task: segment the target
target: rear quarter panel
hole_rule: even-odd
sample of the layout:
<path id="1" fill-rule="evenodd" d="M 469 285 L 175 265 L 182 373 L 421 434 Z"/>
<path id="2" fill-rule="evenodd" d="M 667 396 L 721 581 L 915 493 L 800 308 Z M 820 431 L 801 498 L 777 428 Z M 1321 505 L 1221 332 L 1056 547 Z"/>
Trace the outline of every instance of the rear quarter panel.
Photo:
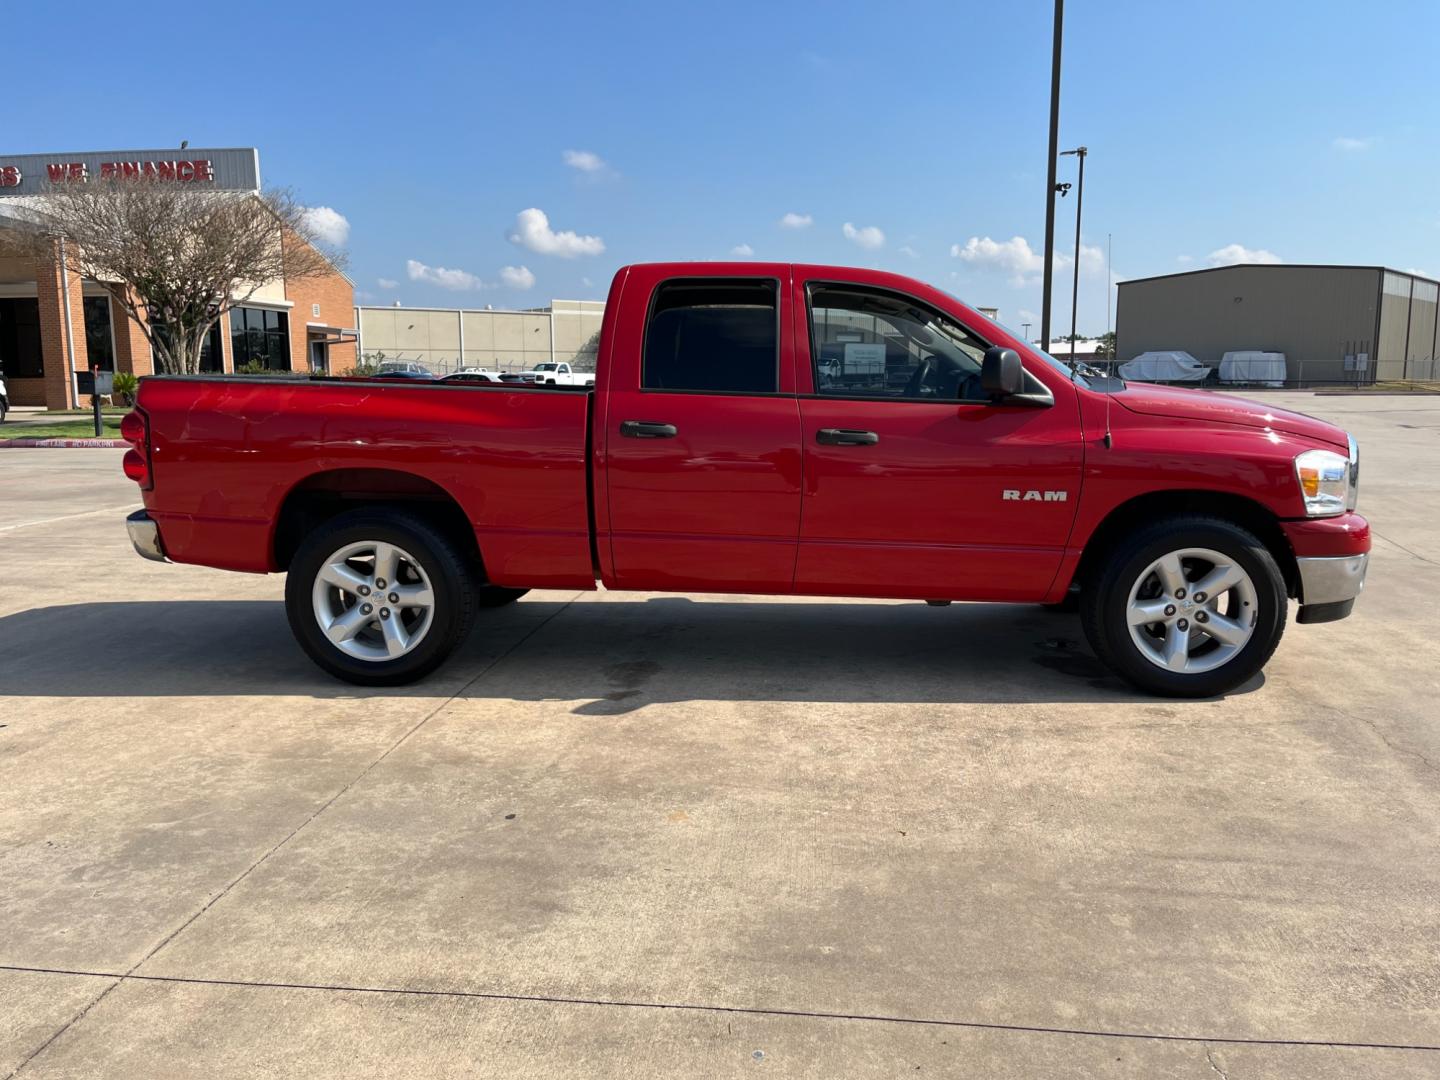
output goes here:
<path id="1" fill-rule="evenodd" d="M 146 509 L 157 522 L 168 554 L 175 560 L 249 572 L 277 571 L 273 553 L 274 530 L 284 499 L 299 483 L 317 474 L 342 469 L 387 469 L 420 477 L 440 487 L 456 501 L 474 527 L 490 579 L 494 584 L 539 587 L 593 587 L 586 490 L 586 394 L 577 391 L 355 382 L 297 382 L 238 376 L 227 378 L 153 378 L 142 381 L 138 403 L 150 421 L 153 489 L 145 494 Z"/>

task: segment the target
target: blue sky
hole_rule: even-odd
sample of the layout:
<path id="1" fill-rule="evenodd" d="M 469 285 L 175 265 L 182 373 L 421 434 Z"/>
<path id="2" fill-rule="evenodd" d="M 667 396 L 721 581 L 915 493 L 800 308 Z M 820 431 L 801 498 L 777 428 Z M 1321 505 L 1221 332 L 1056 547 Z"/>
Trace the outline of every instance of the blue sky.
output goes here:
<path id="1" fill-rule="evenodd" d="M 128 6 L 79 0 L 65 9 L 64 38 L 48 5 L 21 4 L 6 12 L 8 94 L 0 124 L 0 153 L 191 146 L 257 145 L 264 177 L 348 222 L 349 268 L 361 302 L 448 306 L 534 306 L 555 298 L 603 298 L 612 271 L 628 261 L 725 257 L 738 248 L 760 258 L 879 266 L 924 278 L 1038 333 L 1051 12 L 1050 2 L 622 4 L 285 4 Z M 1098 333 L 1106 326 L 1105 241 L 1112 234 L 1115 275 L 1135 277 L 1244 259 L 1378 264 L 1440 274 L 1440 143 L 1432 72 L 1440 30 L 1440 4 L 1392 2 L 1355 6 L 1335 0 L 1171 3 L 1074 0 L 1068 3 L 1061 146 L 1088 145 L 1079 329 Z M 1059 205 L 1056 329 L 1068 328 L 1074 193 Z M 1060 179 L 1073 179 L 1073 159 L 1062 159 Z"/>

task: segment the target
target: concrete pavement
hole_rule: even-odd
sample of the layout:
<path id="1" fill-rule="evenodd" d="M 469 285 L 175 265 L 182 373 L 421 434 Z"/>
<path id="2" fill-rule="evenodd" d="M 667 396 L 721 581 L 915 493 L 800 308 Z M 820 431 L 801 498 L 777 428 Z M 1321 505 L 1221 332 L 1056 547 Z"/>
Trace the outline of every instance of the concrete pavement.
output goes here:
<path id="1" fill-rule="evenodd" d="M 282 580 L 147 563 L 130 553 L 120 519 L 137 500 L 114 451 L 10 450 L 0 466 L 0 1076 L 377 1075 L 613 1076 L 776 1075 L 1435 1076 L 1440 1070 L 1440 741 L 1434 721 L 1440 616 L 1424 598 L 1440 588 L 1440 479 L 1423 468 L 1440 438 L 1440 400 L 1273 395 L 1265 399 L 1344 422 L 1362 442 L 1362 506 L 1380 533 L 1367 590 L 1350 621 L 1290 630 L 1262 680 L 1218 702 L 1139 698 L 1095 665 L 1074 619 L 1025 608 L 541 592 L 486 618 L 459 657 L 423 685 L 373 693 L 327 680 L 293 645 L 279 601 Z"/>

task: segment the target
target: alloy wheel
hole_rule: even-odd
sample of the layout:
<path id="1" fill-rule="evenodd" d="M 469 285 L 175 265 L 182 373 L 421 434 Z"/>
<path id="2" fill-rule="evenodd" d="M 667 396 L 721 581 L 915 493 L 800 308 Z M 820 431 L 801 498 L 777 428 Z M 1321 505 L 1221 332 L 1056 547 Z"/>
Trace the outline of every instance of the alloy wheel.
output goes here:
<path id="1" fill-rule="evenodd" d="M 1142 656 L 1160 668 L 1177 673 L 1192 674 L 1213 671 L 1233 659 L 1252 638 L 1258 616 L 1256 588 L 1247 572 L 1232 558 L 1212 549 L 1187 548 L 1167 553 L 1151 562 L 1134 581 L 1127 599 L 1126 616 L 1130 637 Z"/>
<path id="2" fill-rule="evenodd" d="M 353 658 L 374 662 L 393 660 L 412 652 L 429 632 L 434 618 L 434 592 L 429 578 L 416 558 L 398 546 L 380 541 L 360 541 L 342 546 L 323 561 L 313 583 L 312 600 L 314 615 L 321 630 L 334 646 Z"/>

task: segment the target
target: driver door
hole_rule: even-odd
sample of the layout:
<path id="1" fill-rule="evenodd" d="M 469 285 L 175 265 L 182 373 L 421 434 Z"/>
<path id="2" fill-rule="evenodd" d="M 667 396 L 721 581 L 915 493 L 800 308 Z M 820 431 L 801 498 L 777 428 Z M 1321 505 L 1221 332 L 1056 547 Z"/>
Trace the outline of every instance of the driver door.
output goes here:
<path id="1" fill-rule="evenodd" d="M 1060 564 L 1078 501 L 1082 452 L 1077 395 L 1065 379 L 1043 380 L 1055 399 L 1049 407 L 994 403 L 980 395 L 979 370 L 988 341 L 936 304 L 885 288 L 827 280 L 806 282 L 803 289 L 809 332 L 796 343 L 809 351 L 813 393 L 800 400 L 804 462 L 802 512 L 795 585 L 799 593 L 933 599 L 1032 600 L 1046 592 Z"/>

